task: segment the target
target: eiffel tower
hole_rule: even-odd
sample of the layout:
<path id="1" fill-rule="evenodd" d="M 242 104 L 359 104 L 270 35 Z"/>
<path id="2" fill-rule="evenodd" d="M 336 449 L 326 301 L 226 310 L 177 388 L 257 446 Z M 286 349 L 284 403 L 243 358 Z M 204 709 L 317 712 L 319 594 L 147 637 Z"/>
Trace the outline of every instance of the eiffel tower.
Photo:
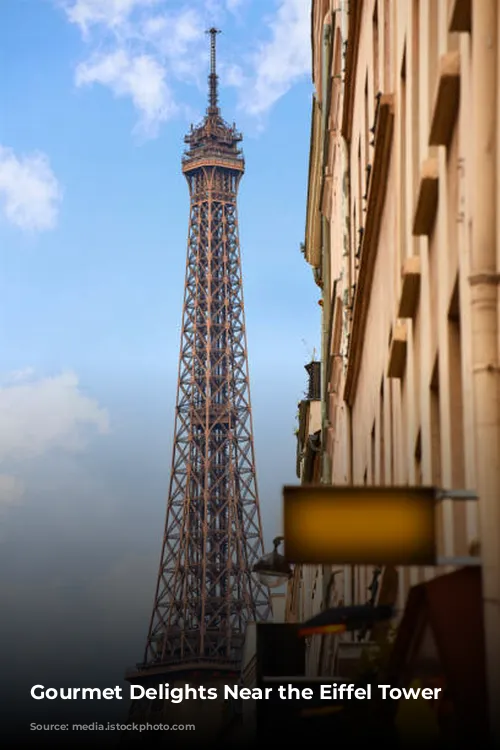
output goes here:
<path id="1" fill-rule="evenodd" d="M 262 528 L 257 487 L 249 381 L 236 196 L 244 168 L 240 133 L 222 119 L 218 103 L 218 77 L 216 71 L 216 28 L 208 30 L 210 37 L 209 101 L 204 120 L 185 137 L 187 148 L 182 159 L 182 170 L 189 186 L 190 212 L 173 452 L 165 529 L 155 596 L 143 662 L 126 678 L 135 684 L 210 684 L 222 680 L 234 683 L 238 680 L 247 623 L 266 620 L 270 614 L 270 594 L 252 574 L 252 565 L 263 555 Z M 163 710 L 164 705 L 139 703 L 143 714 Z"/>

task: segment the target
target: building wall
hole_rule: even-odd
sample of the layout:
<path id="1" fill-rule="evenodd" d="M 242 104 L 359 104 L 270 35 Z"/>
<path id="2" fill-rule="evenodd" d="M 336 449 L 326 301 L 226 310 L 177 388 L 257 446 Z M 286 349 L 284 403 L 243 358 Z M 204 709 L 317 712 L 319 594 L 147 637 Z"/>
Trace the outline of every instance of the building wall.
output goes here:
<path id="1" fill-rule="evenodd" d="M 382 200 L 362 199 L 367 192 L 366 167 L 373 168 L 379 143 L 371 146 L 377 92 L 392 96 L 394 116 L 387 177 L 379 192 L 386 190 L 378 235 L 367 249 L 376 256 L 371 283 L 363 292 L 368 310 L 363 335 L 352 343 L 347 357 L 353 359 L 355 346 L 359 347 L 359 372 L 355 389 L 351 389 L 353 483 L 358 484 L 434 484 L 447 489 L 473 487 L 474 431 L 464 429 L 464 422 L 471 424 L 470 373 L 470 333 L 467 287 L 468 220 L 465 195 L 472 181 L 464 176 L 469 159 L 467 134 L 471 129 L 471 110 L 462 94 L 457 121 L 448 147 L 428 146 L 441 56 L 459 50 L 461 54 L 460 77 L 467 91 L 470 75 L 470 35 L 448 33 L 449 3 L 429 0 L 411 0 L 397 3 L 380 0 L 367 0 L 359 6 L 360 20 L 349 149 L 351 191 L 349 205 L 351 227 L 350 274 L 356 285 L 366 250 L 362 243 L 359 260 L 355 258 L 360 229 L 370 222 L 369 210 L 379 208 Z M 477 534 L 476 505 L 445 500 L 439 512 L 440 533 L 438 554 L 448 557 L 466 555 Z M 436 215 L 427 234 L 416 236 L 413 230 L 424 164 L 433 159 L 439 194 Z M 413 318 L 399 318 L 399 307 L 403 289 L 402 272 L 405 262 L 414 257 L 420 258 L 420 294 Z M 406 353 L 398 377 L 389 377 L 391 337 L 398 326 L 406 340 Z M 409 586 L 443 570 L 406 569 L 400 572 L 398 607 L 403 608 Z M 355 599 L 362 602 L 370 572 L 356 571 Z M 352 326 L 361 306 L 355 291 Z M 340 250 L 332 244 L 331 253 L 338 256 Z"/>
<path id="2" fill-rule="evenodd" d="M 288 583 L 283 608 L 284 621 L 291 623 L 303 622 L 315 615 L 321 610 L 323 603 L 323 586 L 322 566 L 296 566 L 292 577 Z M 315 483 L 319 481 L 320 475 L 320 455 L 315 445 L 311 440 L 321 431 L 321 402 L 316 399 L 306 399 L 299 404 L 297 437 L 298 447 L 297 475 L 302 483 Z M 308 641 L 306 650 L 307 668 L 308 672 L 316 673 L 319 659 L 319 651 L 321 644 L 321 639 L 313 638 Z"/>
<path id="3" fill-rule="evenodd" d="M 317 120 L 328 107 L 326 143 L 314 144 L 310 153 L 319 154 L 325 144 L 326 162 L 316 159 L 310 163 L 305 257 L 315 268 L 315 277 L 334 307 L 327 345 L 326 408 L 324 446 L 329 457 L 329 475 L 322 480 L 336 484 L 423 484 L 448 489 L 479 489 L 486 483 L 477 476 L 478 422 L 473 412 L 475 403 L 471 295 L 472 213 L 474 196 L 473 129 L 471 33 L 450 30 L 455 9 L 468 6 L 458 0 L 350 0 L 348 14 L 346 1 L 312 3 L 313 78 L 315 85 L 315 123 L 311 138 L 322 139 Z M 481 549 L 477 502 L 444 500 L 438 510 L 438 555 L 451 557 L 475 554 Z M 373 569 L 347 567 L 335 582 L 345 603 L 366 603 Z M 406 568 L 398 571 L 396 606 L 401 614 L 410 587 L 452 568 Z M 324 22 L 331 24 L 327 101 L 322 101 L 322 50 Z M 327 218 L 327 243 L 323 232 L 322 251 L 329 254 L 330 279 L 325 278 L 325 266 L 318 257 L 317 218 Z M 419 290 L 411 305 L 413 289 Z"/>

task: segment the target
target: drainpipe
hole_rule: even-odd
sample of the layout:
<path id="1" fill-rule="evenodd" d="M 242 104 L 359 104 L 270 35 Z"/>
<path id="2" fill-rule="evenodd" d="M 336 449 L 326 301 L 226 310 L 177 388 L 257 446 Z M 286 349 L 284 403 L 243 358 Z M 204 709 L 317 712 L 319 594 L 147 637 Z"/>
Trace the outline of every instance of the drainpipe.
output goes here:
<path id="1" fill-rule="evenodd" d="M 347 290 L 346 300 L 348 304 L 350 300 L 351 286 L 351 233 L 350 210 L 350 154 L 348 145 L 346 140 L 342 135 L 342 167 L 343 175 L 342 198 L 342 217 L 344 222 L 343 245 L 344 269 L 343 267 L 344 290 Z M 345 403 L 347 430 L 347 445 L 346 445 L 348 464 L 347 469 L 347 478 L 349 483 L 353 484 L 353 448 L 352 425 L 352 410 L 349 404 Z M 349 332 L 348 327 L 348 323 L 346 323 L 344 331 L 344 336 L 348 336 Z M 344 320 L 348 321 L 348 310 L 344 308 Z M 348 354 L 348 345 L 347 343 L 345 353 Z"/>
<path id="2" fill-rule="evenodd" d="M 346 140 L 342 135 L 342 160 L 343 178 L 342 201 L 342 216 L 344 223 L 344 249 L 343 253 L 344 261 L 343 275 L 344 279 L 344 287 L 350 295 L 351 287 L 351 268 L 350 264 L 351 244 L 350 199 L 350 151 Z M 353 458 L 354 445 L 353 436 L 352 407 L 344 401 L 346 432 L 345 448 L 347 455 L 346 467 L 347 481 L 349 485 L 354 485 Z M 355 604 L 355 592 L 354 587 L 355 569 L 353 565 L 345 567 L 344 572 L 346 598 L 349 604 Z M 343 41 L 344 37 L 345 14 L 343 12 Z M 347 320 L 348 310 L 343 310 Z M 348 329 L 344 331 L 344 335 L 348 336 Z M 345 349 L 348 355 L 348 342 Z M 354 632 L 351 639 L 354 640 Z M 349 296 L 346 298 L 349 303 Z"/>
<path id="3" fill-rule="evenodd" d="M 473 142 L 471 155 L 474 173 L 472 189 L 472 242 L 470 263 L 472 360 L 476 445 L 477 487 L 479 498 L 483 587 L 483 603 L 490 727 L 494 746 L 500 743 L 500 713 L 497 708 L 500 695 L 500 472 L 499 460 L 500 450 L 499 347 L 498 302 L 499 266 L 497 255 L 497 195 L 498 123 L 500 102 L 497 91 L 498 39 L 499 14 L 496 0 L 476 0 L 472 5 L 473 42 L 472 46 Z"/>
<path id="4" fill-rule="evenodd" d="M 343 179 L 341 207 L 343 227 L 343 261 L 342 275 L 345 289 L 348 293 L 344 296 L 345 304 L 343 310 L 343 337 L 347 338 L 349 333 L 348 326 L 348 311 L 345 306 L 349 304 L 349 298 L 351 287 L 351 267 L 350 263 L 351 245 L 350 198 L 350 156 L 349 145 L 345 137 L 341 135 L 341 166 Z M 346 480 L 348 485 L 353 485 L 353 446 L 352 413 L 351 407 L 344 401 L 346 435 L 344 448 L 346 453 Z M 344 566 L 344 600 L 351 605 L 355 603 L 354 588 L 355 572 L 354 565 Z M 342 46 L 344 50 L 348 35 L 348 12 L 343 3 L 340 13 Z M 342 343 L 341 350 L 348 356 L 348 341 Z"/>
<path id="5" fill-rule="evenodd" d="M 341 208 L 343 225 L 343 266 L 342 273 L 344 284 L 344 289 L 347 293 L 344 298 L 348 306 L 350 298 L 352 280 L 351 275 L 351 233 L 350 210 L 350 156 L 349 145 L 345 137 L 341 135 L 341 166 L 343 179 Z M 350 406 L 345 402 L 347 434 L 345 448 L 347 453 L 347 483 L 353 484 L 353 468 L 352 464 L 353 454 L 352 421 L 352 412 Z M 341 11 L 341 33 L 343 50 L 347 41 L 348 10 L 342 6 Z M 348 334 L 348 311 L 345 304 L 343 312 L 344 324 L 343 336 L 347 338 Z M 346 348 L 342 347 L 343 351 L 348 355 L 348 345 L 346 341 Z"/>
<path id="6" fill-rule="evenodd" d="M 330 245 L 329 229 L 326 217 L 322 213 L 321 220 L 321 238 L 322 278 L 323 287 L 322 306 L 321 405 L 322 445 L 322 458 L 321 479 L 322 483 L 331 483 L 331 461 L 326 449 L 328 422 L 328 381 L 327 377 L 329 352 L 329 327 L 331 300 Z M 322 110 L 321 135 L 322 155 L 322 183 L 320 195 L 320 211 L 323 200 L 328 154 L 328 117 L 330 92 L 329 87 L 332 45 L 332 29 L 331 14 L 328 13 L 323 26 L 322 53 L 322 98 L 321 102 Z"/>

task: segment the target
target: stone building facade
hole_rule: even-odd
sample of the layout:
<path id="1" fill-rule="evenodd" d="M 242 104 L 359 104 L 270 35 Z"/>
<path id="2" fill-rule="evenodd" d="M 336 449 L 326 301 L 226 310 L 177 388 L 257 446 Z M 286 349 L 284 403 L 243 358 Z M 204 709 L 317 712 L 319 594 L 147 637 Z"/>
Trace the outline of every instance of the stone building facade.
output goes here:
<path id="1" fill-rule="evenodd" d="M 409 622 L 409 603 L 426 591 L 427 582 L 469 575 L 474 558 L 481 612 L 478 647 L 484 647 L 490 706 L 500 695 L 500 496 L 499 306 L 498 302 L 500 206 L 498 142 L 500 8 L 495 0 L 312 0 L 313 93 L 309 177 L 304 253 L 322 302 L 321 404 L 319 481 L 327 484 L 376 485 L 424 485 L 477 495 L 477 501 L 444 498 L 437 508 L 438 550 L 443 566 L 399 569 L 352 567 L 297 571 L 290 585 L 287 617 L 292 620 L 305 606 L 296 593 L 297 579 L 321 582 L 323 608 L 331 597 L 344 604 L 363 604 L 376 592 L 376 601 L 395 605 L 395 626 Z M 324 662 L 316 664 L 318 672 L 338 670 L 349 654 L 359 656 L 361 647 L 355 637 L 342 636 L 316 651 Z M 311 599 L 313 587 L 302 586 L 300 597 Z M 369 632 L 367 643 L 381 635 Z"/>

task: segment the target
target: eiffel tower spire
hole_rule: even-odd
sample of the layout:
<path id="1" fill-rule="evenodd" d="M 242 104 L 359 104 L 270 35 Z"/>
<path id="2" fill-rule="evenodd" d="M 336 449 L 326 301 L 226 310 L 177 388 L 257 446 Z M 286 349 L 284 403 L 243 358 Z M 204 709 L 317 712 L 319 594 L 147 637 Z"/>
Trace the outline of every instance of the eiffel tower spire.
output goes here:
<path id="1" fill-rule="evenodd" d="M 216 71 L 216 37 L 221 31 L 213 27 L 205 32 L 210 35 L 210 63 L 209 86 L 209 93 L 208 114 L 219 114 L 218 101 L 218 77 Z"/>

